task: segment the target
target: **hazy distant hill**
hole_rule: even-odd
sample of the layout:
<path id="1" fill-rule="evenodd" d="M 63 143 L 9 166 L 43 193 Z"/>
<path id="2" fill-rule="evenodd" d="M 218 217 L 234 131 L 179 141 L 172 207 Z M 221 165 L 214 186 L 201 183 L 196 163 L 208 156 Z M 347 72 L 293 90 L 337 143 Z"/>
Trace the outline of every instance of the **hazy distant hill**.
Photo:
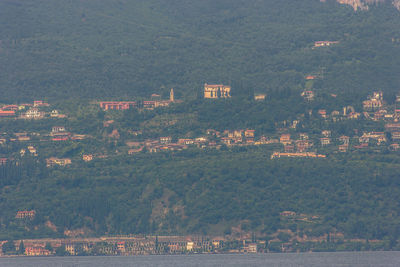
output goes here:
<path id="1" fill-rule="evenodd" d="M 197 89 L 205 82 L 218 82 L 242 85 L 255 91 L 266 92 L 288 88 L 302 89 L 305 75 L 323 72 L 323 79 L 315 86 L 323 90 L 346 94 L 350 92 L 364 94 L 378 87 L 389 93 L 399 90 L 400 78 L 398 71 L 400 67 L 400 13 L 389 3 L 370 7 L 368 12 L 354 12 L 351 8 L 332 1 L 322 3 L 318 0 L 291 1 L 287 0 L 248 1 L 208 0 L 197 1 L 179 0 L 162 1 L 158 0 L 139 1 L 109 0 L 36 1 L 2 0 L 0 7 L 0 102 L 26 101 L 35 98 L 128 98 L 140 95 L 147 96 L 154 92 L 166 94 L 170 87 L 175 87 L 178 95 L 195 97 Z M 312 49 L 313 43 L 319 40 L 337 40 L 341 43 L 335 47 L 324 49 Z"/>

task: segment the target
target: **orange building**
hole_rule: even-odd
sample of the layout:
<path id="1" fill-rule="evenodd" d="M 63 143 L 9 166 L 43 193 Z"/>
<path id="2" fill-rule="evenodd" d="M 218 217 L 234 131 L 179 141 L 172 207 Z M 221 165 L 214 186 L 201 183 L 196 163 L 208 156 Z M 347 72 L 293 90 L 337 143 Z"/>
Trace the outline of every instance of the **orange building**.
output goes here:
<path id="1" fill-rule="evenodd" d="M 246 138 L 254 138 L 255 134 L 255 130 L 246 129 L 244 133 Z"/>
<path id="2" fill-rule="evenodd" d="M 88 162 L 93 160 L 93 155 L 91 154 L 84 154 L 82 157 L 83 161 Z"/>
<path id="3" fill-rule="evenodd" d="M 280 143 L 284 144 L 288 144 L 291 143 L 291 135 L 289 134 L 282 134 L 280 137 Z"/>
<path id="4" fill-rule="evenodd" d="M 0 110 L 0 117 L 10 117 L 15 116 L 15 111 L 11 110 L 7 111 L 9 110 L 5 111 L 6 110 Z"/>

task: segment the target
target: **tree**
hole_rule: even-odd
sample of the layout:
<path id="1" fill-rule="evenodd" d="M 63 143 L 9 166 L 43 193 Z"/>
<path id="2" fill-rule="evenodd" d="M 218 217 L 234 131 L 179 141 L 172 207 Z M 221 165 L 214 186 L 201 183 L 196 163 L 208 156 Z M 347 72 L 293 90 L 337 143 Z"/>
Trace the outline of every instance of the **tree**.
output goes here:
<path id="1" fill-rule="evenodd" d="M 18 254 L 22 254 L 21 255 L 25 253 L 25 249 L 24 244 L 22 239 L 19 245 L 19 246 Z"/>
<path id="2" fill-rule="evenodd" d="M 15 254 L 16 249 L 15 246 L 14 241 L 12 240 L 8 240 L 7 242 L 3 244 L 2 249 L 3 253 L 6 254 Z"/>
<path id="3" fill-rule="evenodd" d="M 68 253 L 65 249 L 65 248 L 64 244 L 63 246 L 58 247 L 55 252 L 56 252 L 56 255 L 59 256 L 63 256 L 68 255 Z"/>
<path id="4" fill-rule="evenodd" d="M 49 242 L 47 242 L 45 248 L 46 249 L 50 251 L 51 253 L 53 250 L 53 248 Z"/>

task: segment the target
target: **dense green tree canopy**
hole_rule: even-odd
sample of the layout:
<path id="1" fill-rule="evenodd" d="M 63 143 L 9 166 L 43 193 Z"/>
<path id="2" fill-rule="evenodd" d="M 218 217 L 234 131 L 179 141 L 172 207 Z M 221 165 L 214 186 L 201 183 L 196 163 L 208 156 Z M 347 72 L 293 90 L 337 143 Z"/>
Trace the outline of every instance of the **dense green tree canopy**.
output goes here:
<path id="1" fill-rule="evenodd" d="M 122 99 L 149 95 L 154 92 L 166 95 L 171 86 L 184 97 L 193 98 L 204 82 L 233 84 L 235 89 L 269 93 L 276 90 L 295 89 L 302 87 L 304 76 L 315 73 L 324 78 L 315 85 L 318 89 L 343 94 L 349 99 L 363 95 L 376 88 L 389 92 L 397 92 L 399 83 L 399 41 L 400 13 L 389 4 L 371 8 L 368 12 L 354 12 L 350 7 L 331 2 L 323 3 L 317 0 L 289 1 L 255 1 L 161 1 L 157 0 L 143 1 L 77 1 L 52 2 L 40 1 L 1 1 L 0 6 L 0 60 L 2 68 L 0 72 L 1 95 L 0 101 L 26 101 L 35 98 L 95 98 Z M 320 40 L 338 40 L 339 44 L 331 48 L 313 49 L 313 43 Z"/>

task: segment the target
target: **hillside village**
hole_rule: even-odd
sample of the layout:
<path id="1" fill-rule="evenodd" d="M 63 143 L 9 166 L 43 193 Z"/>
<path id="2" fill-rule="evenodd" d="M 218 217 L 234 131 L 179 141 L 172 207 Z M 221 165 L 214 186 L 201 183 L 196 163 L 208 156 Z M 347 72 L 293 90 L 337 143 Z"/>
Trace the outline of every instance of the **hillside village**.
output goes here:
<path id="1" fill-rule="evenodd" d="M 400 153 L 400 0 L 225 1 L 99 1 L 0 1 L 0 59 L 2 63 L 0 109 L 0 257 L 6 258 L 57 256 L 110 256 L 293 252 L 374 251 L 400 251 Z"/>
<path id="2" fill-rule="evenodd" d="M 306 114 L 299 114 L 298 119 L 276 122 L 276 132 L 266 134 L 249 128 L 241 129 L 203 129 L 201 134 L 191 136 L 185 132 L 175 135 L 150 136 L 145 129 L 139 128 L 123 129 L 118 121 L 122 113 L 131 111 L 135 114 L 156 111 L 160 114 L 164 114 L 172 107 L 182 105 L 184 101 L 175 99 L 173 88 L 168 100 L 163 100 L 159 94 L 153 94 L 150 100 L 124 101 L 97 101 L 89 104 L 89 108 L 103 115 L 100 122 L 102 133 L 76 131 L 68 122 L 74 116 L 47 102 L 39 100 L 29 104 L 4 104 L 0 110 L 0 123 L 18 121 L 35 125 L 43 121 L 43 127 L 39 127 L 34 131 L 0 132 L 0 164 L 4 166 L 8 164 L 17 164 L 22 159 L 27 157 L 44 161 L 47 168 L 67 168 L 72 165 L 87 164 L 95 160 L 106 161 L 116 156 L 131 157 L 154 153 L 172 153 L 186 150 L 191 151 L 232 150 L 243 148 L 250 149 L 254 148 L 265 149 L 270 159 L 275 161 L 285 158 L 326 159 L 338 153 L 398 153 L 400 149 L 400 110 L 397 106 L 400 102 L 399 96 L 393 105 L 388 105 L 381 90 L 373 92 L 365 99 L 359 99 L 362 110 L 357 110 L 352 106 L 346 106 L 341 110 L 320 109 L 315 112 L 309 110 L 307 117 L 322 122 L 334 124 L 345 121 L 373 122 L 378 128 L 367 131 L 359 131 L 355 127 L 353 136 L 336 135 L 329 129 L 322 128 L 308 132 L 302 125 Z M 96 238 L 80 238 L 80 233 L 64 232 L 65 238 L 13 241 L 14 250 L 10 252 L 31 256 L 64 255 L 117 255 L 203 253 L 239 253 L 304 251 L 324 249 L 325 242 L 335 238 L 344 244 L 342 249 L 355 244 L 361 247 L 373 244 L 376 250 L 385 247 L 386 243 L 379 240 L 345 239 L 343 233 L 334 232 L 317 236 L 295 233 L 287 229 L 280 229 L 266 240 L 253 237 L 237 228 L 230 236 L 220 237 L 205 236 L 201 237 L 187 236 L 119 236 Z M 231 87 L 221 84 L 205 84 L 203 90 L 204 101 L 218 101 L 231 98 Z M 281 211 L 281 220 L 289 225 L 294 221 L 303 223 L 306 228 L 319 223 L 319 215 L 297 214 L 293 211 Z M 15 219 L 17 223 L 35 220 L 36 210 L 15 210 Z M 317 94 L 309 88 L 299 94 L 305 103 L 313 103 Z M 266 94 L 254 94 L 254 103 L 268 103 L 269 99 Z M 307 81 L 317 80 L 317 76 L 306 76 Z M 47 227 L 56 229 L 55 225 L 48 221 Z M 159 127 L 166 127 L 175 123 L 168 122 Z M 9 246 L 6 241 L 2 241 L 1 246 Z M 63 155 L 72 155 L 61 157 L 59 151 L 65 151 Z"/>
<path id="3" fill-rule="evenodd" d="M 202 135 L 186 139 L 187 133 L 181 133 L 181 137 L 161 136 L 154 138 L 144 138 L 142 129 L 129 130 L 131 138 L 122 138 L 112 119 L 103 121 L 103 129 L 110 129 L 108 134 L 102 142 L 124 142 L 113 154 L 105 153 L 82 153 L 79 158 L 59 158 L 54 155 L 45 159 L 48 167 L 69 165 L 77 160 L 90 161 L 97 158 L 103 158 L 116 154 L 125 154 L 129 156 L 139 153 L 156 153 L 166 151 L 178 151 L 190 148 L 207 149 L 220 149 L 224 147 L 258 146 L 269 145 L 276 149 L 271 154 L 271 159 L 276 159 L 284 157 L 304 157 L 308 158 L 319 157 L 326 158 L 331 153 L 354 153 L 360 151 L 373 151 L 377 152 L 390 151 L 397 152 L 400 148 L 400 110 L 397 106 L 400 102 L 400 95 L 393 106 L 386 105 L 382 91 L 371 92 L 367 99 L 361 100 L 363 110 L 356 111 L 352 106 L 345 107 L 341 110 L 333 110 L 319 109 L 315 115 L 310 109 L 308 116 L 313 116 L 322 121 L 327 121 L 334 123 L 346 120 L 360 120 L 377 122 L 384 125 L 384 129 L 377 129 L 366 132 L 359 132 L 355 128 L 353 136 L 334 136 L 331 130 L 321 128 L 319 133 L 309 133 L 306 128 L 302 133 L 298 128 L 305 116 L 300 114 L 299 120 L 276 122 L 283 127 L 278 127 L 274 135 L 259 133 L 252 129 L 227 129 L 220 131 L 213 129 L 204 129 Z M 35 156 L 41 155 L 38 146 L 45 148 L 46 144 L 72 142 L 81 142 L 82 140 L 96 138 L 89 133 L 74 133 L 64 125 L 52 124 L 51 120 L 61 119 L 68 120 L 68 114 L 61 114 L 57 109 L 53 109 L 50 104 L 43 101 L 34 101 L 34 104 L 5 104 L 0 109 L 0 120 L 48 120 L 52 127 L 38 132 L 0 132 L 0 146 L 6 146 L 15 143 L 22 148 L 18 151 L 13 151 L 9 154 L 1 154 L 1 162 L 13 161 L 28 154 Z M 152 100 L 136 101 L 99 101 L 96 105 L 105 112 L 122 112 L 132 109 L 143 110 L 152 110 L 162 107 L 167 109 L 170 104 L 179 105 L 183 101 L 175 99 L 173 89 L 171 89 L 169 100 L 161 100 L 161 96 L 153 93 Z M 204 99 L 230 98 L 230 86 L 204 84 Z M 314 92 L 309 89 L 300 94 L 308 102 L 314 101 Z M 265 94 L 254 96 L 254 101 L 269 101 Z M 316 76 L 307 76 L 306 80 L 313 80 Z"/>

